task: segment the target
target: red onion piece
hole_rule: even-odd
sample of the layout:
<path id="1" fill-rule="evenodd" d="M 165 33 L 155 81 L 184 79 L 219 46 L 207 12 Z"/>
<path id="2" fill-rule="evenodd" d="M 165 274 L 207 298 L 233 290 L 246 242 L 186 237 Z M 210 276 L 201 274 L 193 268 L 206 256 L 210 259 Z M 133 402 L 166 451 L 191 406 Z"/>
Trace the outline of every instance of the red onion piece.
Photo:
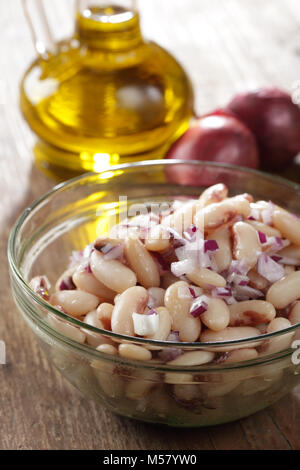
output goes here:
<path id="1" fill-rule="evenodd" d="M 265 244 L 267 242 L 267 238 L 266 234 L 260 231 L 256 232 L 258 233 L 259 240 L 261 244 Z"/>
<path id="2" fill-rule="evenodd" d="M 69 277 L 64 278 L 61 282 L 59 286 L 59 290 L 75 290 L 76 288 L 76 287 L 72 279 L 72 276 L 67 276 Z"/>
<path id="3" fill-rule="evenodd" d="M 214 252 L 220 249 L 219 248 L 217 241 L 212 239 L 210 240 L 206 240 L 204 243 L 204 252 Z"/>
<path id="4" fill-rule="evenodd" d="M 208 307 L 209 299 L 207 296 L 204 295 L 199 297 L 192 303 L 190 310 L 190 314 L 195 318 L 199 317 L 199 316 L 207 311 Z"/>
<path id="5" fill-rule="evenodd" d="M 115 245 L 111 245 L 109 244 L 102 248 L 104 248 L 110 245 L 110 247 L 109 249 L 105 251 L 104 258 L 106 260 L 110 260 L 119 259 L 122 257 L 123 253 L 123 244 Z M 101 250 L 103 253 L 102 249 Z"/>
<path id="6" fill-rule="evenodd" d="M 194 289 L 190 287 L 189 286 L 189 290 L 193 298 L 196 298 L 197 297 Z"/>
<path id="7" fill-rule="evenodd" d="M 171 361 L 183 354 L 183 351 L 181 349 L 177 348 L 166 348 L 158 352 L 158 357 L 162 362 L 166 363 Z"/>
<path id="8" fill-rule="evenodd" d="M 246 276 L 250 268 L 247 263 L 245 259 L 241 260 L 242 261 L 234 260 L 232 261 L 228 271 L 229 274 L 234 273 Z"/>
<path id="9" fill-rule="evenodd" d="M 147 315 L 158 315 L 158 313 L 155 309 L 151 308 L 146 314 Z"/>
<path id="10" fill-rule="evenodd" d="M 273 283 L 279 280 L 283 277 L 284 277 L 285 272 L 284 268 L 270 257 L 265 254 L 261 254 L 258 258 L 257 267 L 257 272 L 266 279 L 270 282 Z"/>

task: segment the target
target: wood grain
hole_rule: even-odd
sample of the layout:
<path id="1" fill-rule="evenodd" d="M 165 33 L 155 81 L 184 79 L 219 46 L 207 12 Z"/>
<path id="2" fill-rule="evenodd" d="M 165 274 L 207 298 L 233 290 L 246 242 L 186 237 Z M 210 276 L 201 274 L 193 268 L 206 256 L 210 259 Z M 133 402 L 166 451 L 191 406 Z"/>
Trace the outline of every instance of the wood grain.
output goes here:
<path id="1" fill-rule="evenodd" d="M 0 337 L 7 345 L 7 366 L 0 366 L 0 449 L 254 449 L 300 449 L 300 386 L 270 408 L 238 422 L 204 429 L 192 430 L 165 429 L 120 418 L 87 401 L 52 368 L 41 351 L 33 335 L 16 310 L 10 292 L 6 253 L 8 234 L 15 219 L 28 204 L 52 186 L 53 182 L 36 170 L 32 163 L 33 136 L 20 115 L 18 104 L 18 84 L 34 53 L 29 32 L 23 16 L 19 0 L 11 0 L 0 4 L 0 206 L 0 261 L 1 271 L 0 294 L 1 302 Z M 224 103 L 238 90 L 265 84 L 275 84 L 290 91 L 294 81 L 300 79 L 300 5 L 298 0 L 211 0 L 207 2 L 196 0 L 140 0 L 143 27 L 145 34 L 173 52 L 185 66 L 192 78 L 196 92 L 196 109 L 200 114 Z M 72 0 L 48 2 L 52 22 L 61 36 L 70 29 Z M 295 179 L 295 170 L 290 172 Z"/>

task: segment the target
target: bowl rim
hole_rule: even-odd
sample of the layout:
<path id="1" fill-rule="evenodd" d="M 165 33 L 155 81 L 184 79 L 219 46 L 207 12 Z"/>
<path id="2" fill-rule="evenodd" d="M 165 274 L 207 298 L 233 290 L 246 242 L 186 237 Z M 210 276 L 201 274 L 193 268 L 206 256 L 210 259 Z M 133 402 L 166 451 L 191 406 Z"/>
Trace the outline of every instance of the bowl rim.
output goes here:
<path id="1" fill-rule="evenodd" d="M 10 231 L 7 251 L 10 270 L 18 282 L 22 289 L 24 289 L 29 299 L 32 299 L 37 304 L 48 312 L 62 320 L 95 333 L 101 334 L 116 340 L 123 340 L 127 342 L 132 342 L 141 346 L 157 346 L 165 348 L 182 348 L 186 351 L 196 349 L 215 348 L 218 353 L 218 347 L 242 345 L 254 341 L 263 341 L 268 339 L 295 331 L 300 328 L 300 324 L 293 325 L 288 328 L 274 332 L 237 340 L 204 343 L 200 342 L 176 342 L 152 340 L 123 335 L 115 333 L 86 324 L 75 318 L 58 310 L 40 296 L 34 292 L 24 278 L 18 266 L 15 256 L 15 242 L 18 234 L 23 225 L 31 213 L 38 208 L 53 195 L 58 193 L 86 180 L 95 179 L 95 183 L 106 174 L 120 170 L 128 170 L 154 166 L 190 165 L 199 166 L 209 166 L 242 172 L 287 186 L 300 194 L 300 185 L 296 183 L 276 175 L 271 175 L 262 171 L 228 164 L 205 161 L 174 159 L 149 160 L 115 165 L 96 173 L 92 172 L 86 173 L 57 184 L 51 189 L 32 202 L 21 214 L 18 218 Z M 65 338 L 74 346 L 80 346 L 88 351 L 93 350 L 102 358 L 104 354 L 88 345 L 84 345 L 59 333 L 59 335 Z M 50 327 L 40 316 L 38 320 L 53 332 L 58 333 L 55 329 Z M 269 355 L 266 355 L 261 357 L 269 360 L 273 356 L 279 357 L 277 353 Z M 244 361 L 244 363 L 252 361 Z"/>

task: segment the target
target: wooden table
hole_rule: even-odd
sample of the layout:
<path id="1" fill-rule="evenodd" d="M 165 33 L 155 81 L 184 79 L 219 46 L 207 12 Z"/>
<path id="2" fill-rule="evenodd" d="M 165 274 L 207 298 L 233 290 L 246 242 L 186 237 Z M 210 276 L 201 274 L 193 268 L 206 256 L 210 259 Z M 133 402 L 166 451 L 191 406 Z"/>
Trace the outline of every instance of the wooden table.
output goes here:
<path id="1" fill-rule="evenodd" d="M 188 449 L 300 449 L 300 386 L 269 409 L 235 423 L 198 430 L 163 429 L 117 417 L 87 401 L 48 364 L 33 335 L 16 310 L 10 294 L 6 253 L 8 234 L 15 219 L 27 205 L 54 184 L 37 171 L 32 164 L 32 151 L 33 137 L 22 118 L 18 106 L 18 83 L 34 52 L 29 32 L 23 16 L 19 0 L 11 0 L 0 4 L 0 208 L 0 264 L 1 268 L 0 291 L 1 298 L 0 339 L 5 341 L 7 348 L 7 366 L 0 366 L 0 449 Z M 300 79 L 300 0 L 140 0 L 142 17 L 145 34 L 171 50 L 185 66 L 194 81 L 198 112 L 207 111 L 227 101 L 236 91 L 259 85 L 275 84 L 290 91 L 294 81 Z M 52 21 L 56 17 L 57 30 L 62 31 L 71 25 L 71 15 L 65 11 L 71 7 L 71 0 L 51 0 Z"/>

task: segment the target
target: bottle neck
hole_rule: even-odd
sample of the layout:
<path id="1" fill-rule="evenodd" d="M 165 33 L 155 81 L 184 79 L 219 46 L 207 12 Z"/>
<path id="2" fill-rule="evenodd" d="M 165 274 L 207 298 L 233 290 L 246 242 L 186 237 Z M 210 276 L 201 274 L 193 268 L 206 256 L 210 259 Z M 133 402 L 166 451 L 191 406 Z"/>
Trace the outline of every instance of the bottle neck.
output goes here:
<path id="1" fill-rule="evenodd" d="M 136 2 L 128 0 L 120 0 L 116 2 L 113 0 L 108 0 L 105 2 L 101 0 L 79 0 L 77 3 L 76 26 L 76 35 L 81 43 L 85 44 L 89 47 L 113 51 L 122 50 L 127 50 L 138 46 L 142 41 L 139 18 L 136 8 Z"/>

